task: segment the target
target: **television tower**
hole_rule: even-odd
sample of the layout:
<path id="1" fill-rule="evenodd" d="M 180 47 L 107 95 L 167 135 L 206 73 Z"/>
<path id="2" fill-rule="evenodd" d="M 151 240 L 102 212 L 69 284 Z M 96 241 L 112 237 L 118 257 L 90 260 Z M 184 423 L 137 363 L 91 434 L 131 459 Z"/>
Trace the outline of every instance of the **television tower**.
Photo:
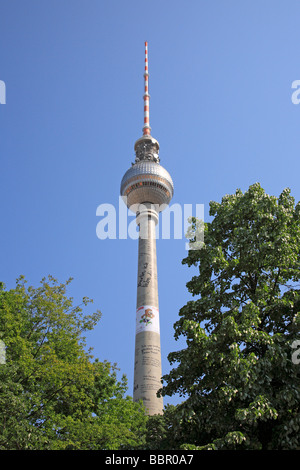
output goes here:
<path id="1" fill-rule="evenodd" d="M 121 182 L 120 192 L 126 204 L 136 215 L 136 222 L 139 227 L 138 266 L 137 289 L 135 352 L 133 401 L 143 400 L 148 415 L 161 414 L 163 411 L 163 399 L 157 397 L 157 392 L 161 385 L 161 378 L 162 374 L 161 365 L 160 332 L 157 274 L 156 239 L 156 226 L 159 214 L 171 201 L 174 189 L 172 179 L 169 173 L 160 165 L 158 141 L 151 136 L 151 130 L 149 118 L 149 102 L 148 43 L 145 42 L 144 100 L 144 120 L 143 135 L 135 143 L 134 148 L 136 156 L 135 161 L 125 174 Z"/>

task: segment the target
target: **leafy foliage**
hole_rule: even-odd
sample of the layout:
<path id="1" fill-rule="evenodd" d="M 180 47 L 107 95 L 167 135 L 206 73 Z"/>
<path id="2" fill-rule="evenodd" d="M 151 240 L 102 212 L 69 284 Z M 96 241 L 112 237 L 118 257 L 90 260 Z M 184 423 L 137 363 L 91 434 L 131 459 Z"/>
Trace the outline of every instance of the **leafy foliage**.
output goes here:
<path id="1" fill-rule="evenodd" d="M 6 364 L 0 365 L 0 449 L 114 449 L 135 447 L 141 445 L 146 419 L 144 411 L 140 404 L 133 403 L 131 398 L 125 395 L 127 384 L 125 376 L 118 382 L 116 374 L 116 367 L 108 362 L 92 361 L 93 355 L 85 350 L 86 342 L 82 334 L 93 328 L 101 316 L 99 311 L 89 315 L 83 313 L 83 308 L 93 301 L 83 297 L 82 305 L 73 307 L 73 298 L 66 297 L 66 290 L 71 279 L 64 284 L 60 284 L 52 277 L 42 279 L 40 288 L 27 287 L 23 275 L 17 281 L 16 288 L 8 291 L 2 286 L 0 293 L 0 335 L 6 346 Z"/>
<path id="2" fill-rule="evenodd" d="M 241 190 L 232 195 L 226 195 L 220 203 L 210 202 L 210 215 L 214 217 L 211 223 L 205 223 L 204 244 L 202 249 L 190 251 L 182 263 L 199 268 L 199 274 L 194 276 L 187 285 L 188 289 L 196 299 L 188 302 L 180 311 L 180 317 L 174 326 L 176 339 L 181 335 L 185 336 L 187 345 L 185 349 L 171 353 L 169 359 L 174 368 L 164 378 L 165 384 L 161 391 L 163 395 L 181 394 L 187 398 L 177 409 L 176 416 L 173 420 L 173 432 L 177 432 L 179 426 L 184 434 L 183 448 L 213 449 L 299 449 L 300 403 L 300 365 L 292 361 L 292 344 L 299 338 L 300 316 L 300 203 L 296 205 L 289 189 L 285 189 L 278 198 L 267 195 L 258 183 L 253 185 L 243 194 Z M 193 228 L 197 229 L 198 220 L 192 219 Z"/>

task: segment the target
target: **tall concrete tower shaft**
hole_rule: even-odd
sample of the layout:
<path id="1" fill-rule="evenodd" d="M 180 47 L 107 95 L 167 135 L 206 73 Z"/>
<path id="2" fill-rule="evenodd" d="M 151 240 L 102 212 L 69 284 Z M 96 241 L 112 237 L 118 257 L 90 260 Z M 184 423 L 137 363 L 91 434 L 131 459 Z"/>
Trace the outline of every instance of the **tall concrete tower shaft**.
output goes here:
<path id="1" fill-rule="evenodd" d="M 157 392 L 161 385 L 162 368 L 161 363 L 160 330 L 158 292 L 156 245 L 156 226 L 158 222 L 159 212 L 163 210 L 172 198 L 174 189 L 172 179 L 168 172 L 159 164 L 159 142 L 150 135 L 148 79 L 148 45 L 146 41 L 145 46 L 145 68 L 144 119 L 143 136 L 135 142 L 134 148 L 136 155 L 135 162 L 124 175 L 121 184 L 121 194 L 128 208 L 136 213 L 136 222 L 139 228 L 138 270 L 137 285 L 136 320 L 134 376 L 133 401 L 143 400 L 148 415 L 161 414 L 163 410 L 163 399 L 157 397 Z"/>
<path id="2" fill-rule="evenodd" d="M 134 381 L 133 397 L 135 401 L 142 399 L 149 415 L 162 413 L 163 407 L 163 399 L 157 397 L 157 392 L 161 385 L 162 368 L 161 363 L 160 331 L 159 314 L 157 272 L 156 243 L 156 231 L 155 227 L 158 221 L 158 214 L 154 207 L 152 209 L 150 204 L 144 204 L 145 207 L 141 209 L 137 218 L 137 223 L 140 229 L 138 259 L 137 297 L 136 310 L 136 327 L 135 348 Z"/>

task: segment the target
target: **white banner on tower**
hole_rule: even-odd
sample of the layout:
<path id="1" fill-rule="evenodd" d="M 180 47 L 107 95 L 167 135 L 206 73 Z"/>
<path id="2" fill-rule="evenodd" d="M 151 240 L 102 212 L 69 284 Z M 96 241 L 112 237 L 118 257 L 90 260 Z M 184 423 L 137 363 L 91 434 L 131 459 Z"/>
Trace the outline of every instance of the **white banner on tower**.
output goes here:
<path id="1" fill-rule="evenodd" d="M 149 305 L 145 305 L 138 308 L 136 312 L 136 334 L 146 331 L 150 331 L 155 332 L 159 334 L 160 333 L 159 320 L 159 312 L 158 308 Z"/>

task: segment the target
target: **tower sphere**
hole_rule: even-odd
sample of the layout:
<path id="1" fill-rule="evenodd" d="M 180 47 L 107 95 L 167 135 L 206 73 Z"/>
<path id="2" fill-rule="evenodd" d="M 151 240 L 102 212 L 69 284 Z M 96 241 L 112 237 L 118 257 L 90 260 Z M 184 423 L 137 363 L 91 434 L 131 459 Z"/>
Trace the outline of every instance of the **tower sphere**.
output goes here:
<path id="1" fill-rule="evenodd" d="M 137 162 L 128 169 L 121 182 L 121 196 L 127 196 L 127 206 L 135 212 L 137 211 L 132 206 L 136 204 L 147 203 L 155 204 L 160 206 L 164 204 L 168 205 L 173 197 L 174 188 L 172 179 L 168 171 L 155 161 L 151 160 L 142 160 Z"/>
<path id="2" fill-rule="evenodd" d="M 159 146 L 157 141 L 150 136 L 144 136 L 135 143 L 135 148 L 137 156 L 136 161 L 126 172 L 121 182 L 121 196 L 127 196 L 127 206 L 135 212 L 133 205 L 147 202 L 161 206 L 163 204 L 169 204 L 173 196 L 174 188 L 172 179 L 168 171 L 158 163 L 158 150 Z"/>

